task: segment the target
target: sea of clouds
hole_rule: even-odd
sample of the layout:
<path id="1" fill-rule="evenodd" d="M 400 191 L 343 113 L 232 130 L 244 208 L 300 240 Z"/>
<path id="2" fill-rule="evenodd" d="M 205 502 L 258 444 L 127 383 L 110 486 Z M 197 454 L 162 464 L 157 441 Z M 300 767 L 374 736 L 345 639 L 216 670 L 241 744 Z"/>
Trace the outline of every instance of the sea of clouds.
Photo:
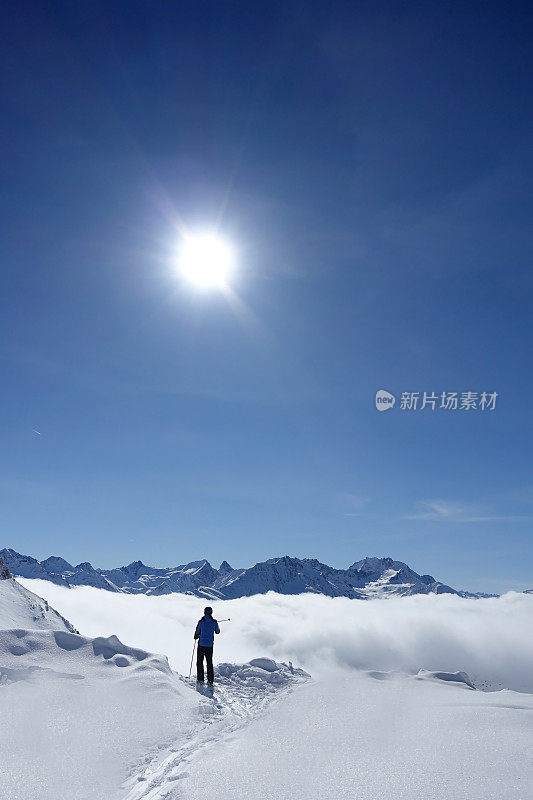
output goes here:
<path id="1" fill-rule="evenodd" d="M 222 634 L 216 639 L 215 660 L 233 662 L 246 661 L 259 656 L 267 656 L 279 661 L 290 661 L 317 676 L 333 675 L 341 669 L 396 670 L 416 673 L 420 669 L 466 672 L 477 679 L 523 692 L 533 692 L 533 595 L 510 592 L 501 597 L 475 600 L 449 595 L 422 595 L 403 598 L 361 601 L 310 594 L 290 596 L 271 593 L 213 604 L 215 617 L 232 619 L 221 624 Z M 45 598 L 82 633 L 91 637 L 116 634 L 125 644 L 168 655 L 172 668 L 188 675 L 192 652 L 194 627 L 207 601 L 193 597 L 177 594 L 154 597 L 113 593 L 90 587 L 64 588 L 45 581 L 19 579 L 27 588 Z"/>

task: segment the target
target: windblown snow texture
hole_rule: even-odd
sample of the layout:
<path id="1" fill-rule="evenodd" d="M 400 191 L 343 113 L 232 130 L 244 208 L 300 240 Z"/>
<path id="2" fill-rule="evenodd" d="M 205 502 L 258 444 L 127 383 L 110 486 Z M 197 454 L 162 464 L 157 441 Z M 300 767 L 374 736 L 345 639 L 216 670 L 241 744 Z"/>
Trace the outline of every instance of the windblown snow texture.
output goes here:
<path id="1" fill-rule="evenodd" d="M 333 568 L 314 559 L 300 559 L 287 556 L 266 560 L 246 569 L 234 569 L 225 561 L 216 570 L 206 559 L 174 567 L 154 568 L 137 561 L 125 566 L 108 570 L 96 569 L 88 562 L 73 566 L 60 557 L 51 557 L 41 562 L 29 556 L 23 556 L 10 549 L 3 549 L 0 553 L 13 574 L 27 578 L 40 578 L 65 586 L 86 585 L 118 592 L 157 595 L 173 593 L 187 593 L 215 601 L 219 599 L 234 599 L 272 591 L 283 594 L 300 594 L 308 592 L 329 596 L 362 599 L 378 597 L 449 593 L 466 595 L 438 581 L 432 575 L 419 575 L 405 563 L 387 558 L 365 558 L 353 564 L 345 570 Z"/>
<path id="2" fill-rule="evenodd" d="M 15 629 L 0 630 L 0 705 L 2 709 L 2 724 L 0 728 L 0 800 L 120 800 L 126 792 L 121 785 L 130 773 L 136 776 L 144 769 L 143 764 L 158 752 L 163 745 L 178 740 L 185 730 L 192 731 L 198 700 L 170 669 L 166 658 L 124 645 L 115 636 L 90 638 L 60 630 Z"/>

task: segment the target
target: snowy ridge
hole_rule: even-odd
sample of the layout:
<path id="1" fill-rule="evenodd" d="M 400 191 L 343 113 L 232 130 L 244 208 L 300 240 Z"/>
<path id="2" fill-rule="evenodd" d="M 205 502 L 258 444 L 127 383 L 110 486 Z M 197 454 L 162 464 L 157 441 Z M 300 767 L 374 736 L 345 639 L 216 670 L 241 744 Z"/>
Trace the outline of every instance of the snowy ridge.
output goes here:
<path id="1" fill-rule="evenodd" d="M 13 680 L 30 679 L 36 671 L 53 671 L 57 664 L 61 665 L 61 677 L 84 677 L 76 672 L 68 674 L 67 670 L 75 665 L 83 674 L 86 670 L 86 665 L 92 662 L 100 667 L 132 668 L 130 671 L 152 669 L 170 676 L 172 673 L 166 657 L 153 655 L 143 650 L 126 646 L 115 636 L 90 638 L 64 630 L 27 630 L 21 628 L 0 630 L 0 682 L 7 683 Z"/>
<path id="2" fill-rule="evenodd" d="M 0 628 L 47 629 L 67 631 L 73 633 L 78 633 L 70 622 L 49 606 L 48 602 L 20 585 L 15 579 L 5 577 L 0 582 Z"/>
<path id="3" fill-rule="evenodd" d="M 108 570 L 96 569 L 88 562 L 73 566 L 60 557 L 54 556 L 41 562 L 5 548 L 0 553 L 12 573 L 27 578 L 41 578 L 65 586 L 87 585 L 111 591 L 136 594 L 159 595 L 174 593 L 187 593 L 213 601 L 246 597 L 271 591 L 283 594 L 301 594 L 309 592 L 334 597 L 365 599 L 379 597 L 450 593 L 465 596 L 478 596 L 458 591 L 428 575 L 419 575 L 405 563 L 388 558 L 365 558 L 354 563 L 346 569 L 336 569 L 313 559 L 303 559 L 287 556 L 270 559 L 245 569 L 233 569 L 225 560 L 217 570 L 205 559 L 174 567 L 154 568 L 137 561 L 125 566 Z"/>

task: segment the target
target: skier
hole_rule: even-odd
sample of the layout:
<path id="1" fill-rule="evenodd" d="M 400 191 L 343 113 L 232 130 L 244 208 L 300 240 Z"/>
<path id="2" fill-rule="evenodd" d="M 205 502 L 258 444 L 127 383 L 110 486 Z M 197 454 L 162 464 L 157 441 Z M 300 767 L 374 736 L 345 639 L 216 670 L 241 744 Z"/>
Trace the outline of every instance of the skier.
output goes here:
<path id="1" fill-rule="evenodd" d="M 207 665 L 207 682 L 211 687 L 214 681 L 213 656 L 214 634 L 220 634 L 220 629 L 217 620 L 212 617 L 213 609 L 209 606 L 204 609 L 204 616 L 198 621 L 194 635 L 194 639 L 199 639 L 197 654 L 197 680 L 200 684 L 204 682 L 204 666 L 203 662 L 205 657 Z"/>

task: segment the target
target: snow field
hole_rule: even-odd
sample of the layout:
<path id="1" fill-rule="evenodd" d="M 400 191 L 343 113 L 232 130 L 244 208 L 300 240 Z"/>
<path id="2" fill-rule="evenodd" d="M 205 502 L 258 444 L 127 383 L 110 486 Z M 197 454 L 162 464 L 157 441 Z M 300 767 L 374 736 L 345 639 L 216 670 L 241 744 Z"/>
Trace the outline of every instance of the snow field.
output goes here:
<path id="1" fill-rule="evenodd" d="M 228 741 L 234 741 L 246 735 L 246 728 L 252 719 L 261 719 L 268 708 L 287 696 L 295 688 L 310 680 L 310 676 L 291 665 L 277 663 L 267 658 L 259 658 L 245 664 L 221 664 L 215 670 L 215 687 L 197 686 L 194 680 L 180 679 L 198 699 L 197 717 L 190 729 L 183 731 L 180 737 L 150 760 L 144 769 L 137 775 L 132 775 L 123 786 L 127 790 L 123 800 L 159 800 L 181 797 L 191 764 L 199 762 L 209 764 L 212 752 Z"/>
<path id="2" fill-rule="evenodd" d="M 508 691 L 488 694 L 471 689 L 461 680 L 452 682 L 448 674 L 413 677 L 381 674 L 380 680 L 357 672 L 348 677 L 308 682 L 267 711 L 260 719 L 251 720 L 243 736 L 225 738 L 209 751 L 208 759 L 192 758 L 179 795 L 167 795 L 174 800 L 196 800 L 212 793 L 216 782 L 216 800 L 332 800 L 380 800 L 397 797 L 406 800 L 529 800 L 533 794 L 533 771 L 531 765 L 531 727 L 533 697 Z"/>

